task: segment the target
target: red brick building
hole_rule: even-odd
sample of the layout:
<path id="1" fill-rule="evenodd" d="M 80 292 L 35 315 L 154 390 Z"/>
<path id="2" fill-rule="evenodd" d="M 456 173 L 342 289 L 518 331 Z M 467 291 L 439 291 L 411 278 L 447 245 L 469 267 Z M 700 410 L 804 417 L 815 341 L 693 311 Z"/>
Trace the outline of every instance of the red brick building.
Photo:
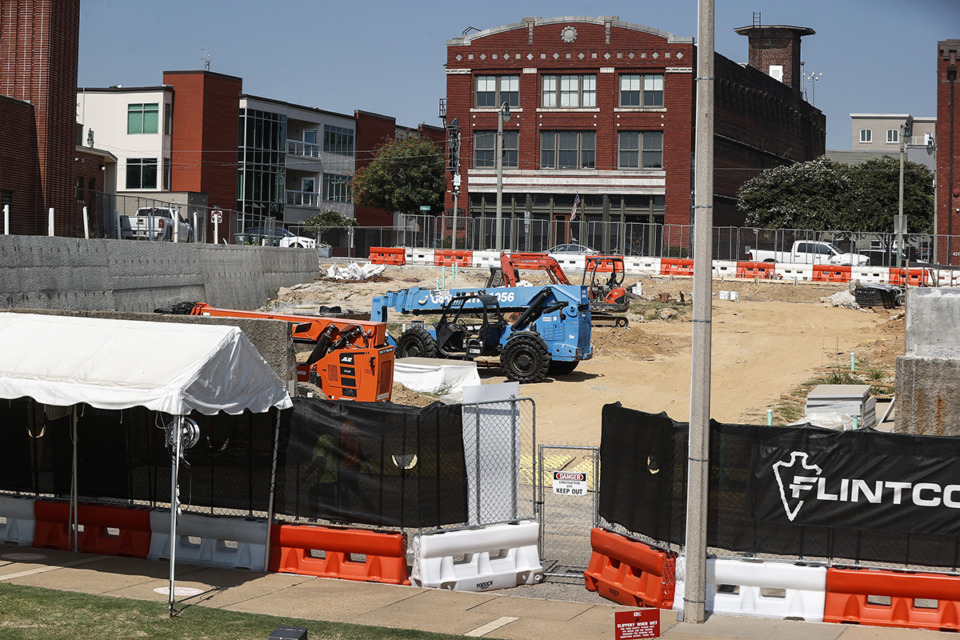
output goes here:
<path id="1" fill-rule="evenodd" d="M 163 84 L 174 88 L 172 130 L 176 133 L 172 140 L 170 190 L 176 192 L 206 192 L 210 207 L 233 208 L 237 200 L 237 157 L 238 115 L 242 83 L 242 78 L 206 71 L 164 71 Z M 220 235 L 215 242 L 225 238 L 232 243 L 234 230 L 227 224 L 222 224 L 217 227 Z M 207 238 L 213 238 L 213 224 L 208 221 Z M 223 216 L 231 223 L 235 222 L 233 216 Z"/>
<path id="2" fill-rule="evenodd" d="M 0 204 L 9 204 L 11 211 L 11 233 L 24 234 L 47 233 L 47 208 L 55 208 L 55 232 L 59 235 L 75 235 L 83 230 L 76 200 L 74 166 L 75 151 L 76 87 L 79 33 L 79 0 L 0 0 L 0 95 L 10 99 L 0 99 L 0 130 L 5 134 L 0 152 Z"/>
<path id="3" fill-rule="evenodd" d="M 496 190 L 495 147 L 499 111 L 506 102 L 511 118 L 504 125 L 502 208 L 505 248 L 540 249 L 575 240 L 603 251 L 641 252 L 661 242 L 664 225 L 691 224 L 694 138 L 696 48 L 692 39 L 610 17 L 589 18 L 525 18 L 519 23 L 492 28 L 448 41 L 446 122 L 456 119 L 461 131 L 461 183 L 459 206 L 483 221 L 472 239 L 474 248 L 493 247 Z M 716 54 L 715 225 L 736 225 L 742 218 L 735 206 L 735 192 L 745 179 L 778 164 L 813 159 L 825 151 L 825 119 L 821 112 L 801 99 L 799 65 L 800 36 L 812 34 L 811 29 L 781 26 L 738 29 L 750 38 L 751 58 L 766 68 L 745 68 Z M 446 210 L 453 211 L 452 175 L 448 175 Z"/>
<path id="4" fill-rule="evenodd" d="M 937 264 L 960 264 L 960 241 L 942 237 L 960 235 L 960 103 L 960 90 L 957 86 L 957 69 L 960 56 L 960 38 L 938 42 L 937 77 L 937 117 L 936 121 L 937 171 L 936 234 L 940 236 L 937 246 Z"/>
<path id="5" fill-rule="evenodd" d="M 390 140 L 414 136 L 426 137 L 437 143 L 443 148 L 445 137 L 444 128 L 421 124 L 416 128 L 397 126 L 395 117 L 355 109 L 356 129 L 356 171 L 371 163 L 376 156 L 377 150 Z M 395 225 L 394 213 L 376 208 L 355 206 L 354 211 L 355 218 L 360 226 L 391 226 Z"/>

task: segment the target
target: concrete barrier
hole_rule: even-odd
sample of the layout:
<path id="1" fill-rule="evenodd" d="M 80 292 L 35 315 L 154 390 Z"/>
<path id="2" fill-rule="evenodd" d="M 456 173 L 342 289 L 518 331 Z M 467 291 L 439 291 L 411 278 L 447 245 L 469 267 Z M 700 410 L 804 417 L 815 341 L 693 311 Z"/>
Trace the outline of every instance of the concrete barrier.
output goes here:
<path id="1" fill-rule="evenodd" d="M 281 287 L 312 280 L 320 275 L 316 250 L 268 247 L 89 239 L 12 235 L 0 237 L 0 308 L 20 308 L 81 311 L 149 312 L 184 300 L 205 301 L 216 306 L 249 309 L 260 307 Z"/>

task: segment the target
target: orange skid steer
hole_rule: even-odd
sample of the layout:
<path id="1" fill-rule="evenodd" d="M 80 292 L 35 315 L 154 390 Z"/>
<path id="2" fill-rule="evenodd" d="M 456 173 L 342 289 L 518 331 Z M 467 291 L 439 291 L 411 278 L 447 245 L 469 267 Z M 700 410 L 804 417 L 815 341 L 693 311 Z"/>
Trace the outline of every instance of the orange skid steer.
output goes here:
<path id="1" fill-rule="evenodd" d="M 317 386 L 329 399 L 374 402 L 391 400 L 395 356 L 394 348 L 386 342 L 386 323 L 379 322 L 340 319 L 215 308 L 203 303 L 197 303 L 189 310 L 188 315 L 220 317 L 281 320 L 293 324 L 293 338 L 295 342 L 315 345 L 307 360 L 297 364 L 297 382 L 309 382 Z"/>

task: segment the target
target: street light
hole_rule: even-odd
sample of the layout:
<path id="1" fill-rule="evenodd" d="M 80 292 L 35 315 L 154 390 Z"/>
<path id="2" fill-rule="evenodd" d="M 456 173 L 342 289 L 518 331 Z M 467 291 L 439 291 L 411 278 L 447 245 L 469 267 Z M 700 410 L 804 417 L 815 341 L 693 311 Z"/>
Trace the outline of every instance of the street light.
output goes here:
<path id="1" fill-rule="evenodd" d="M 815 107 L 815 89 L 816 83 L 824 74 L 820 72 L 812 72 L 808 74 L 804 72 L 804 79 L 812 83 L 811 100 L 811 104 Z"/>
<path id="2" fill-rule="evenodd" d="M 909 114 L 905 121 L 900 125 L 899 164 L 898 213 L 896 226 L 897 242 L 897 269 L 902 267 L 904 249 L 903 242 L 903 234 L 907 232 L 907 226 L 904 214 L 904 159 L 906 148 L 906 139 L 912 137 L 913 125 L 913 117 Z"/>
<path id="3" fill-rule="evenodd" d="M 510 111 L 508 102 L 504 101 L 498 109 L 498 127 L 495 148 L 495 156 L 497 180 L 496 205 L 495 248 L 497 252 L 502 252 L 502 217 L 503 161 L 502 157 L 503 151 L 503 123 L 509 121 L 510 117 Z"/>

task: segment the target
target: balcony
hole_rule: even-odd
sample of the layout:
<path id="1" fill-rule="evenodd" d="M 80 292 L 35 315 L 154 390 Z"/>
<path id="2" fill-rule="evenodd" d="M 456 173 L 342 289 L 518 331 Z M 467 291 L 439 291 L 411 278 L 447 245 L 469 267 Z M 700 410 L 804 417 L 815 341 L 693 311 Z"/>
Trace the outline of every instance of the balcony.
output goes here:
<path id="1" fill-rule="evenodd" d="M 322 145 L 317 143 L 313 143 L 295 140 L 287 140 L 287 154 L 299 157 L 312 158 L 320 158 L 322 151 Z"/>
<path id="2" fill-rule="evenodd" d="M 303 191 L 285 190 L 285 199 L 286 205 L 316 208 L 320 208 L 320 195 L 316 192 Z"/>

